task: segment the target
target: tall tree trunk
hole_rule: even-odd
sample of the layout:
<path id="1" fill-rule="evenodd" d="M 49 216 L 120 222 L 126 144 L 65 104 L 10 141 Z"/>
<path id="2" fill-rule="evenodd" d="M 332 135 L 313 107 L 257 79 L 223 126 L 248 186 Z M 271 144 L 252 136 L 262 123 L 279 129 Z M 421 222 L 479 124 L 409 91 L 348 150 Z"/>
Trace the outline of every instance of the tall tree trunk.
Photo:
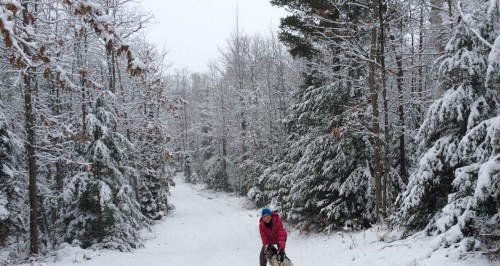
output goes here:
<path id="1" fill-rule="evenodd" d="M 275 102 L 273 98 L 273 94 L 271 82 L 271 70 L 272 66 L 271 64 L 267 64 L 266 69 L 266 82 L 268 93 L 268 99 L 269 103 L 268 112 L 269 134 L 268 143 L 268 147 L 270 154 L 274 154 L 274 138 L 275 140 L 274 133 L 274 121 L 273 114 L 276 114 L 276 106 Z"/>
<path id="2" fill-rule="evenodd" d="M 277 70 L 278 78 L 278 82 L 277 86 L 278 92 L 278 107 L 279 115 L 275 116 L 279 118 L 279 121 L 283 121 L 287 115 L 287 107 L 289 104 L 285 98 L 286 92 L 286 88 L 284 64 L 280 59 L 278 66 L 278 72 Z M 278 154 L 281 154 L 283 149 L 286 137 L 285 131 L 283 126 L 279 127 L 278 150 Z"/>
<path id="3" fill-rule="evenodd" d="M 54 178 L 55 184 L 55 192 L 63 194 L 63 188 L 65 165 L 62 159 L 58 159 L 55 163 L 55 174 Z M 51 90 L 55 93 L 55 98 L 52 103 L 52 111 L 53 115 L 58 116 L 62 115 L 61 104 L 62 100 L 60 98 L 60 90 L 55 83 L 54 76 L 50 74 L 49 78 L 50 78 L 49 82 Z M 48 222 L 46 227 L 51 229 L 51 241 L 53 246 L 56 246 L 57 240 L 55 226 L 58 216 L 58 210 L 59 204 L 55 204 L 50 206 L 50 222 Z M 64 141 L 60 138 L 56 138 L 54 141 L 61 145 Z M 43 216 L 44 212 L 42 203 L 40 210 Z M 56 155 L 59 153 L 55 150 Z"/>
<path id="4" fill-rule="evenodd" d="M 87 131 L 86 121 L 85 121 L 88 113 L 87 109 L 87 105 L 86 80 L 85 80 L 88 73 L 86 58 L 87 58 L 88 46 L 87 36 L 86 33 L 83 37 L 83 40 L 81 40 L 74 45 L 75 53 L 78 57 L 77 61 L 81 67 L 80 79 L 81 95 L 82 99 L 81 102 L 82 118 L 81 116 L 82 122 L 82 135 L 85 135 Z M 75 33 L 75 38 L 78 38 L 79 34 L 76 30 Z"/>
<path id="5" fill-rule="evenodd" d="M 38 225 L 38 220 L 39 216 L 38 207 L 37 182 L 36 153 L 35 146 L 36 142 L 35 129 L 35 118 L 33 108 L 33 102 L 32 95 L 33 91 L 32 77 L 30 73 L 33 70 L 29 66 L 24 74 L 23 80 L 25 123 L 25 128 L 27 141 L 25 145 L 28 161 L 28 174 L 29 184 L 28 188 L 29 192 L 30 216 L 30 254 L 39 254 Z M 23 25 L 30 25 L 29 12 L 29 5 L 25 2 L 22 4 L 23 8 Z M 23 50 L 26 55 L 30 56 L 29 48 L 23 44 Z"/>
<path id="6" fill-rule="evenodd" d="M 374 2 L 373 6 L 372 19 L 371 42 L 370 53 L 368 86 L 370 91 L 370 95 L 372 108 L 374 141 L 374 167 L 375 183 L 376 209 L 377 217 L 381 219 L 382 197 L 381 167 L 381 153 L 380 130 L 379 117 L 378 100 L 378 96 L 376 88 L 376 82 L 375 78 L 376 74 L 377 38 L 377 26 L 376 22 L 378 19 L 378 4 Z"/>
<path id="7" fill-rule="evenodd" d="M 433 42 L 435 45 L 437 57 L 441 56 L 445 50 L 445 43 L 446 35 L 444 31 L 442 15 L 443 11 L 442 7 L 443 7 L 443 0 L 431 0 L 431 7 L 430 22 L 433 29 Z M 439 96 L 443 95 L 445 91 L 447 86 L 447 81 L 443 78 L 438 78 L 439 84 L 437 88 L 438 90 L 437 92 Z"/>
<path id="8" fill-rule="evenodd" d="M 101 243 L 103 240 L 105 236 L 105 231 L 103 206 L 101 204 L 101 193 L 97 193 L 97 201 L 95 206 L 97 214 L 97 228 L 94 228 L 94 230 L 97 229 L 98 242 Z M 94 161 L 92 165 L 92 173 L 94 177 L 95 180 L 102 180 L 101 175 L 101 174 L 103 170 L 103 165 L 99 162 Z M 94 140 L 96 140 L 100 139 L 99 133 L 95 132 L 94 133 Z M 96 183 L 97 188 L 98 192 L 101 188 L 99 186 L 99 181 L 97 185 Z"/>
<path id="9" fill-rule="evenodd" d="M 247 133 L 247 125 L 248 123 L 246 119 L 246 96 L 244 90 L 245 87 L 244 84 L 245 75 L 244 70 L 244 65 L 242 53 L 243 53 L 243 37 L 240 33 L 239 24 L 239 14 L 237 11 L 236 18 L 236 43 L 234 49 L 235 56 L 236 62 L 236 72 L 237 84 L 238 92 L 240 96 L 241 109 L 240 116 L 240 125 L 241 133 L 240 131 L 241 141 L 241 150 L 242 148 L 241 165 L 248 158 L 247 151 L 246 141 Z M 240 180 L 242 175 L 239 175 Z"/>
<path id="10" fill-rule="evenodd" d="M 385 54 L 385 26 L 384 15 L 386 12 L 386 8 L 382 1 L 383 0 L 379 0 L 378 3 L 379 6 L 378 11 L 380 33 L 379 34 L 379 59 L 381 70 L 381 80 L 383 97 L 384 119 L 384 167 L 383 174 L 384 172 L 383 185 L 382 214 L 385 219 L 387 212 L 387 208 L 388 204 L 391 204 L 388 199 L 389 190 L 391 182 L 389 172 L 390 174 L 390 149 L 389 145 L 390 141 L 390 137 L 389 130 L 390 132 L 389 121 L 389 110 L 387 92 L 386 77 Z"/>
<path id="11" fill-rule="evenodd" d="M 109 52 L 108 58 L 108 62 L 109 80 L 109 90 L 113 93 L 115 93 L 116 89 L 116 78 L 115 59 L 115 54 L 114 50 L 112 50 L 107 52 Z"/>
<path id="12" fill-rule="evenodd" d="M 229 186 L 227 170 L 227 160 L 226 162 L 227 154 L 226 125 L 225 112 L 224 91 L 222 81 L 220 85 L 221 97 L 221 104 L 222 126 L 222 168 L 221 179 L 222 177 L 221 183 L 223 191 L 228 192 L 229 190 Z"/>
<path id="13" fill-rule="evenodd" d="M 404 97 L 403 84 L 403 76 L 404 74 L 402 66 L 402 57 L 397 56 L 397 60 L 398 74 L 397 82 L 399 97 L 400 102 L 398 107 L 399 119 L 400 132 L 399 141 L 399 157 L 400 175 L 403 181 L 406 183 L 408 178 L 407 175 L 406 163 L 405 142 L 405 123 L 403 97 Z"/>
<path id="14" fill-rule="evenodd" d="M 227 170 L 227 164 L 226 160 L 227 156 L 227 149 L 226 138 L 225 133 L 222 137 L 222 187 L 223 191 L 228 192 L 229 192 L 229 186 Z"/>
<path id="15" fill-rule="evenodd" d="M 419 98 L 418 99 L 422 99 L 424 89 L 424 85 L 423 60 L 423 52 L 424 46 L 423 42 L 424 36 L 424 22 L 423 15 L 421 15 L 420 19 L 419 28 L 420 28 L 419 32 L 419 48 L 418 52 L 420 61 L 419 63 L 418 74 L 419 72 L 418 79 L 418 85 L 417 94 Z M 423 113 L 424 112 L 421 107 L 420 104 L 420 100 L 417 106 L 417 112 L 415 122 L 416 120 L 415 129 L 421 128 L 420 127 L 422 121 Z M 422 6 L 421 11 L 422 14 L 423 12 L 424 8 Z"/>
<path id="16" fill-rule="evenodd" d="M 183 114 L 184 112 L 183 121 L 183 127 L 184 135 L 185 151 L 186 151 L 190 148 L 189 146 L 188 129 L 187 112 L 187 104 L 185 101 L 183 104 Z"/>
<path id="17" fill-rule="evenodd" d="M 184 151 L 184 155 L 183 157 L 187 159 L 190 155 L 189 148 L 188 135 L 187 114 L 187 106 L 186 102 L 183 102 L 183 135 Z M 192 162 L 192 161 L 185 160 L 184 163 L 184 171 L 185 179 L 188 183 L 192 182 L 191 178 L 192 174 L 192 165 L 188 165 L 193 163 Z M 186 99 L 186 94 L 184 94 L 184 99 Z"/>
<path id="18" fill-rule="evenodd" d="M 393 48 L 395 54 L 397 70 L 397 82 L 399 105 L 398 104 L 399 125 L 400 129 L 399 144 L 399 157 L 400 175 L 402 179 L 406 184 L 407 181 L 406 161 L 405 146 L 405 128 L 404 105 L 404 92 L 403 88 L 404 76 L 403 63 L 402 48 L 401 46 L 399 52 L 395 43 L 395 36 L 391 33 L 390 38 L 394 45 Z M 401 29 L 402 31 L 402 24 Z"/>
<path id="19" fill-rule="evenodd" d="M 444 51 L 445 46 L 444 41 L 445 43 L 444 36 L 442 30 L 443 21 L 442 16 L 441 17 L 443 0 L 431 0 L 431 11 L 430 20 L 431 24 L 434 28 L 434 30 L 436 33 L 434 37 L 434 42 L 436 49 L 436 50 L 439 55 L 443 53 Z"/>
<path id="20" fill-rule="evenodd" d="M 36 141 L 34 125 L 35 121 L 33 110 L 31 76 L 29 73 L 24 73 L 24 101 L 25 123 L 25 128 L 27 136 L 26 149 L 28 161 L 29 192 L 30 214 L 30 254 L 38 254 L 39 250 L 38 239 L 38 207 L 37 184 L 37 177 L 36 158 L 35 145 Z"/>

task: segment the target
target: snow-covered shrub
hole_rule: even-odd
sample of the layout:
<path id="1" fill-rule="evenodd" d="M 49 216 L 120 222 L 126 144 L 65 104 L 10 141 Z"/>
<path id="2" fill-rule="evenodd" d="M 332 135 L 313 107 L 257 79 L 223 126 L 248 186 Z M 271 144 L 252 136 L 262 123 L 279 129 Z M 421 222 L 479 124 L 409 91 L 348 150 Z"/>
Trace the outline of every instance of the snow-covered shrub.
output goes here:
<path id="1" fill-rule="evenodd" d="M 254 206 L 259 207 L 263 207 L 264 202 L 263 201 L 263 194 L 261 190 L 257 187 L 255 186 L 251 188 L 250 189 L 247 194 L 246 197 L 248 201 L 254 204 Z"/>
<path id="2" fill-rule="evenodd" d="M 255 186 L 255 182 L 258 178 L 268 167 L 255 159 L 247 159 L 239 165 L 238 175 L 235 179 L 237 187 L 237 191 L 239 191 L 239 194 L 248 196 L 250 192 Z M 261 197 L 256 203 L 263 199 Z M 260 159 L 262 158 L 257 158 Z M 252 194 L 255 195 L 257 194 Z"/>

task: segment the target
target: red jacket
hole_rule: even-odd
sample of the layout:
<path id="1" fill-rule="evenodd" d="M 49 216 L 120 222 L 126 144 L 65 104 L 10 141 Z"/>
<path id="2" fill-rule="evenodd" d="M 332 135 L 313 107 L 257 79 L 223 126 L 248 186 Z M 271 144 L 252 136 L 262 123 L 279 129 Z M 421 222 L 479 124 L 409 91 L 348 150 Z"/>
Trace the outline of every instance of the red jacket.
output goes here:
<path id="1" fill-rule="evenodd" d="M 278 213 L 272 213 L 272 224 L 271 228 L 267 227 L 264 222 L 262 218 L 260 218 L 260 222 L 259 229 L 263 245 L 273 245 L 277 244 L 279 249 L 285 249 L 286 244 L 287 234 L 283 226 L 282 220 L 280 218 Z"/>

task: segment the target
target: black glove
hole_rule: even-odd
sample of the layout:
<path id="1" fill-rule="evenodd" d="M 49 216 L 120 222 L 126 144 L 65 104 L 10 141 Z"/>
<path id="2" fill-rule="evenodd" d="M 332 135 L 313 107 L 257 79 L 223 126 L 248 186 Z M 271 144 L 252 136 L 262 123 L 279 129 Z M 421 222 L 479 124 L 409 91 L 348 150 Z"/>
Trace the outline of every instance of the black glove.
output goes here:
<path id="1" fill-rule="evenodd" d="M 285 258 L 285 253 L 283 249 L 280 249 L 277 254 L 277 259 L 279 262 L 283 262 Z"/>

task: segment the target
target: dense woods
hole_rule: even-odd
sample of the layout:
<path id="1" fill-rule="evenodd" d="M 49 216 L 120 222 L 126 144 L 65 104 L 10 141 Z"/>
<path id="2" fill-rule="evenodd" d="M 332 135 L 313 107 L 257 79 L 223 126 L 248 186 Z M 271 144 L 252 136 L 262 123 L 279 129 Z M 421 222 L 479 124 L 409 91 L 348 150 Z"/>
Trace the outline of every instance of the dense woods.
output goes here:
<path id="1" fill-rule="evenodd" d="M 167 214 L 172 207 L 168 199 L 174 171 L 182 171 L 187 182 L 206 184 L 211 189 L 246 197 L 253 207 L 270 206 L 303 232 L 328 232 L 345 228 L 359 230 L 377 224 L 402 231 L 402 238 L 417 233 L 436 236 L 436 248 L 451 248 L 464 255 L 471 251 L 484 253 L 499 259 L 500 207 L 500 3 L 496 0 L 410 0 L 404 1 L 332 0 L 270 0 L 273 5 L 288 9 L 289 15 L 281 20 L 279 31 L 250 36 L 237 26 L 205 73 L 193 73 L 186 69 L 169 69 L 165 62 L 166 54 L 142 38 L 141 31 L 146 28 L 152 16 L 127 0 L 55 0 L 19 1 L 7 0 L 0 3 L 0 249 L 8 251 L 13 259 L 50 252 L 63 243 L 95 248 L 108 248 L 126 251 L 142 246 L 140 232 Z"/>
<path id="2" fill-rule="evenodd" d="M 166 214 L 169 207 L 168 198 L 170 171 L 165 162 L 170 156 L 167 146 L 169 138 L 163 117 L 169 113 L 172 105 L 165 95 L 163 56 L 156 48 L 134 35 L 152 16 L 131 7 L 129 1 L 1 1 L 0 28 L 3 35 L 0 44 L 1 85 L 0 102 L 1 165 L 0 172 L 0 246 L 20 257 L 30 254 L 45 254 L 64 242 L 77 245 L 129 250 L 141 245 L 139 231 Z"/>
<path id="3" fill-rule="evenodd" d="M 183 135 L 183 146 L 173 146 L 184 154 L 184 172 L 188 181 L 207 183 L 212 188 L 246 196 L 256 207 L 271 206 L 304 232 L 321 232 L 347 228 L 360 229 L 379 224 L 401 229 L 404 237 L 419 232 L 436 236 L 436 246 L 456 248 L 462 255 L 479 248 L 487 253 L 498 254 L 499 214 L 499 109 L 498 67 L 500 34 L 498 30 L 500 8 L 498 1 L 346 1 L 272 0 L 272 4 L 286 8 L 290 14 L 282 19 L 278 34 L 270 33 L 265 36 L 246 36 L 236 29 L 209 73 L 189 75 L 185 72 L 174 87 L 175 93 L 187 101 L 174 135 Z"/>

